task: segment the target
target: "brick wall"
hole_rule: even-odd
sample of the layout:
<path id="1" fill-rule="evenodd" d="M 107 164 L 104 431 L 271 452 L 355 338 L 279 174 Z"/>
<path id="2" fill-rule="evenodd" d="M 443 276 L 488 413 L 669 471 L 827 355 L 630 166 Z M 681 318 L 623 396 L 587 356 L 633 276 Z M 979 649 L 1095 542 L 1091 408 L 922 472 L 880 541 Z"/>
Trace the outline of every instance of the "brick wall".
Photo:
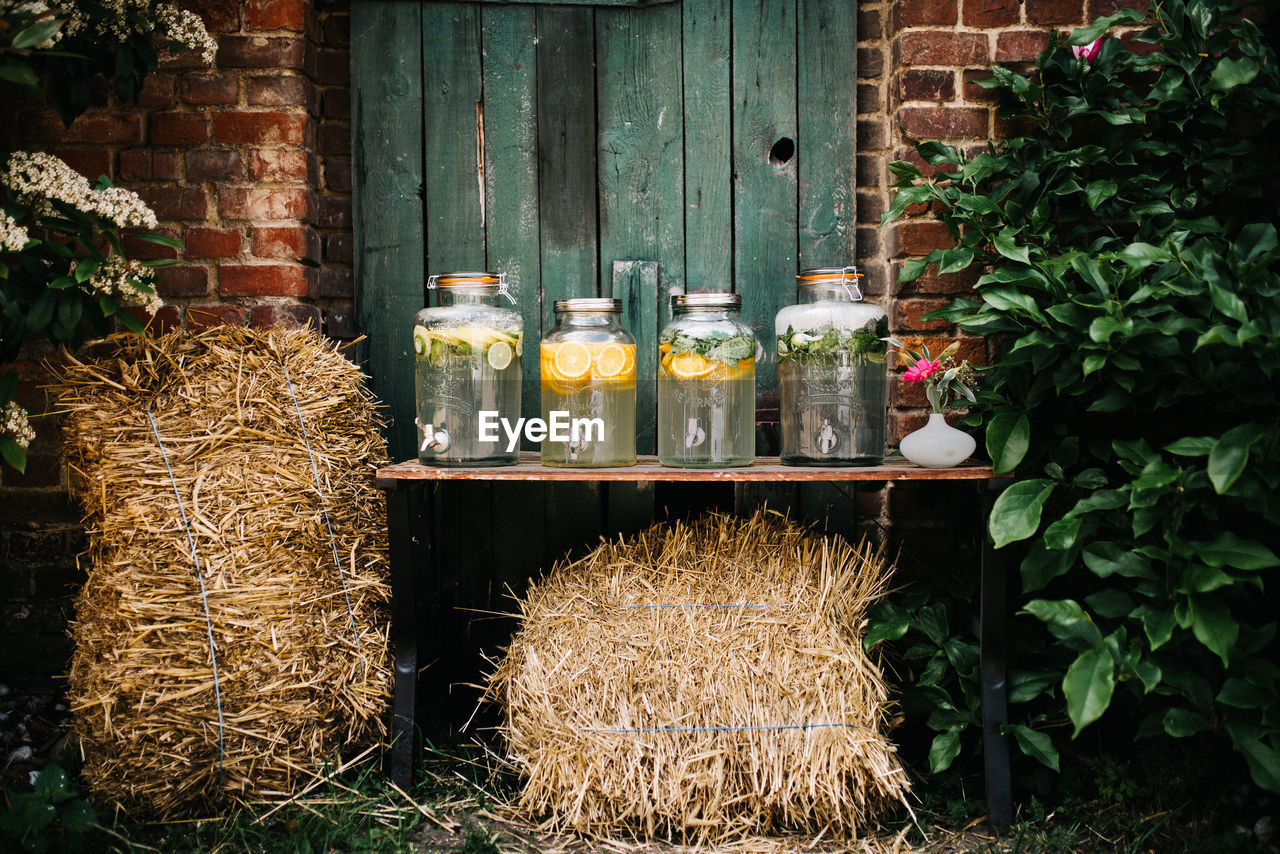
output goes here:
<path id="1" fill-rule="evenodd" d="M 165 229 L 185 240 L 187 250 L 180 264 L 165 271 L 159 290 L 167 304 L 154 321 L 159 329 L 222 322 L 259 325 L 311 321 L 336 338 L 354 338 L 348 76 L 348 0 L 186 0 L 220 42 L 212 68 L 186 56 L 165 59 L 137 105 L 123 106 L 104 96 L 66 132 L 52 113 L 29 106 L 18 110 L 18 122 L 0 122 L 0 145 L 50 149 L 93 178 L 102 173 L 139 192 L 156 208 Z M 877 224 L 889 201 L 889 160 L 913 158 L 911 143 L 930 138 L 976 144 L 1002 131 L 986 92 L 973 84 L 993 64 L 1032 60 L 1044 44 L 1048 28 L 1074 26 L 1124 4 L 1109 0 L 861 0 L 859 14 L 858 72 L 857 253 L 867 272 L 867 292 L 888 306 L 895 331 L 940 341 L 955 334 L 947 325 L 919 319 L 972 285 L 972 276 L 926 276 L 905 287 L 895 283 L 900 258 L 946 244 L 945 231 L 923 211 L 883 231 Z M 0 679 L 46 679 L 65 658 L 67 601 L 79 578 L 74 559 L 83 539 L 57 460 L 56 429 L 45 419 L 26 476 L 0 472 Z M 878 497 L 885 518 L 938 518 L 938 490 L 900 490 Z M 898 436 L 921 425 L 927 409 L 922 393 L 893 384 L 892 429 Z M 38 349 L 23 366 L 22 402 L 33 411 L 43 411 Z M 980 362 L 986 355 L 981 339 L 966 340 L 964 354 Z"/>

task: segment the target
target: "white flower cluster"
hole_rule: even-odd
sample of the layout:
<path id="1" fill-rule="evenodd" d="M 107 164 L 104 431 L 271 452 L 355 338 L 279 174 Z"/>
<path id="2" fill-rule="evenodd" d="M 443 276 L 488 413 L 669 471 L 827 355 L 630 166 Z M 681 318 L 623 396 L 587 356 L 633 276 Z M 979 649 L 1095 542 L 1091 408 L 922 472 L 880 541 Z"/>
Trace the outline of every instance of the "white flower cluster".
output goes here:
<path id="1" fill-rule="evenodd" d="M 0 0 L 0 17 L 19 16 L 29 16 L 36 18 L 45 15 L 51 11 L 49 6 L 40 0 Z M 44 50 L 51 49 L 61 38 L 63 33 L 60 29 L 47 39 L 33 46 L 37 50 Z"/>
<path id="2" fill-rule="evenodd" d="M 137 261 L 112 255 L 83 285 L 95 292 L 118 297 L 124 304 L 141 306 L 147 311 L 154 314 L 164 305 L 163 300 L 154 291 L 154 272 Z M 73 261 L 70 272 L 74 273 L 75 265 Z"/>
<path id="3" fill-rule="evenodd" d="M 90 182 L 57 157 L 41 152 L 30 153 L 19 151 L 10 155 L 4 172 L 0 174 L 0 182 L 11 190 L 20 203 L 31 206 L 38 217 L 54 213 L 49 201 L 55 200 L 115 224 L 118 228 L 139 227 L 155 228 L 157 221 L 154 213 L 134 192 L 120 188 L 94 189 Z"/>
<path id="4" fill-rule="evenodd" d="M 181 10 L 173 3 L 155 3 L 151 0 L 100 0 L 95 4 L 105 15 L 98 25 L 97 37 L 105 37 L 119 43 L 138 33 L 153 33 L 160 37 L 189 49 L 199 51 L 205 63 L 212 63 L 217 47 L 216 41 L 208 33 L 201 18 L 192 12 Z M 78 6 L 78 0 L 69 0 L 62 6 L 71 11 L 66 31 L 71 36 L 90 25 L 89 15 Z"/>
<path id="5" fill-rule="evenodd" d="M 24 451 L 28 448 L 30 443 L 35 437 L 34 429 L 30 425 L 27 411 L 11 401 L 0 410 L 0 435 L 10 435 Z"/>
<path id="6" fill-rule="evenodd" d="M 29 239 L 27 229 L 19 224 L 4 212 L 0 210 L 0 252 L 17 252 L 24 248 Z"/>

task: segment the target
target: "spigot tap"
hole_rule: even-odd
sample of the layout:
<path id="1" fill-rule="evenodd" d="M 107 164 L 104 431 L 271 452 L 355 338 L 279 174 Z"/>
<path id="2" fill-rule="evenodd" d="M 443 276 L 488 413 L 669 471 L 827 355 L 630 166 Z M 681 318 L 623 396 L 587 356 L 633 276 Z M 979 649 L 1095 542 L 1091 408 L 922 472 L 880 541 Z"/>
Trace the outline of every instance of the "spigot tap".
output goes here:
<path id="1" fill-rule="evenodd" d="M 686 449 L 690 449 L 699 446 L 705 441 L 706 435 L 705 430 L 699 427 L 699 418 L 688 418 L 684 440 L 684 445 Z"/>
<path id="2" fill-rule="evenodd" d="M 571 424 L 570 440 L 567 446 L 570 460 L 575 462 L 579 457 L 580 453 L 586 450 L 589 444 L 586 437 L 586 431 L 582 429 L 581 424 L 575 419 Z"/>
<path id="3" fill-rule="evenodd" d="M 415 424 L 423 435 L 420 452 L 433 451 L 437 453 L 443 453 L 450 447 L 450 434 L 443 428 L 437 429 L 431 424 L 422 424 L 419 419 L 415 418 Z"/>
<path id="4" fill-rule="evenodd" d="M 822 453 L 829 454 L 838 443 L 839 439 L 829 420 L 824 418 L 822 427 L 818 436 L 818 443 Z"/>

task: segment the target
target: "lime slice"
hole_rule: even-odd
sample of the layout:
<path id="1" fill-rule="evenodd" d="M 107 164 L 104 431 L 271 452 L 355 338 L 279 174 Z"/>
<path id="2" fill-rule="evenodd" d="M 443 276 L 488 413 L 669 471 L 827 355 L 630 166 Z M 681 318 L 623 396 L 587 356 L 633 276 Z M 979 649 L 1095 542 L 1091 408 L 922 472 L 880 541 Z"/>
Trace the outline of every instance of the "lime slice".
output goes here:
<path id="1" fill-rule="evenodd" d="M 430 348 L 430 335 L 425 327 L 418 325 L 413 329 L 413 340 L 414 350 L 417 356 L 421 357 L 426 356 Z"/>
<path id="2" fill-rule="evenodd" d="M 441 366 L 444 364 L 446 355 L 444 341 L 436 340 L 431 343 L 429 359 L 432 364 L 436 366 Z"/>
<path id="3" fill-rule="evenodd" d="M 522 357 L 523 353 L 523 333 L 521 332 L 517 334 L 514 347 L 515 355 Z"/>
<path id="4" fill-rule="evenodd" d="M 514 355 L 514 351 L 510 344 L 504 341 L 497 341 L 491 345 L 488 351 L 488 362 L 490 366 L 496 370 L 502 370 L 508 367 L 512 362 Z"/>

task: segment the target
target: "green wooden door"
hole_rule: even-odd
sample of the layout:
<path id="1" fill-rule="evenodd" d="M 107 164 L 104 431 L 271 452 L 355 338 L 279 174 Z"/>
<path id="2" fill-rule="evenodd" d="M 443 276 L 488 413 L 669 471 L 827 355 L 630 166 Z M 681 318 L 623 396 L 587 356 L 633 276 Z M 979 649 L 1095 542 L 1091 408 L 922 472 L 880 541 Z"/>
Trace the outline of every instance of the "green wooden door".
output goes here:
<path id="1" fill-rule="evenodd" d="M 359 319 L 366 334 L 374 388 L 391 409 L 390 443 L 397 459 L 413 455 L 411 315 L 424 305 L 426 272 L 483 268 L 507 273 L 524 314 L 527 340 L 534 341 L 552 324 L 552 300 L 574 296 L 615 296 L 624 300 L 627 324 L 640 342 L 639 450 L 653 452 L 656 336 L 672 291 L 733 290 L 744 296 L 744 314 L 765 344 L 757 376 L 762 401 L 777 391 L 771 326 L 777 309 L 794 301 L 794 275 L 800 266 L 840 266 L 854 259 L 855 0 L 684 0 L 680 2 L 608 2 L 550 5 L 521 2 L 450 3 L 355 0 L 352 11 L 354 206 Z M 525 359 L 525 415 L 538 413 L 538 362 Z"/>

